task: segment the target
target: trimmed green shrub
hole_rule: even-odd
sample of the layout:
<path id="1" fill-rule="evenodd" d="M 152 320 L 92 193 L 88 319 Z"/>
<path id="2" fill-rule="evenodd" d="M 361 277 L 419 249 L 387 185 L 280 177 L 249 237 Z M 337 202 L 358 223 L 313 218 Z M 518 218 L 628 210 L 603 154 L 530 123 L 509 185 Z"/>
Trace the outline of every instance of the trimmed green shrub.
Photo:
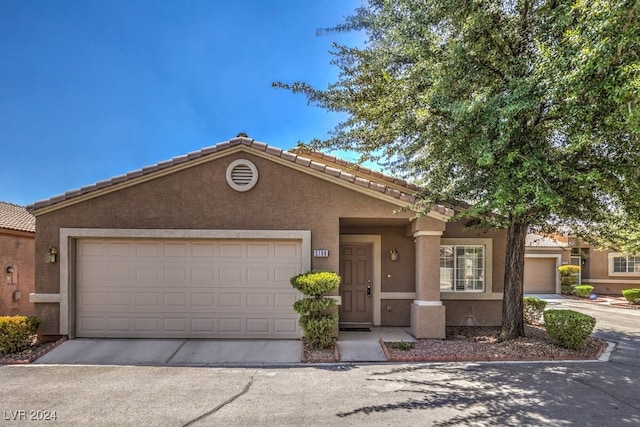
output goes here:
<path id="1" fill-rule="evenodd" d="M 574 285 L 566 285 L 562 284 L 561 287 L 561 293 L 566 295 L 570 295 L 574 293 Z"/>
<path id="2" fill-rule="evenodd" d="M 336 300 L 332 298 L 323 298 L 319 299 L 315 298 L 306 298 L 299 300 L 294 303 L 294 310 L 299 313 L 318 312 L 322 312 L 329 311 L 337 306 Z"/>
<path id="3" fill-rule="evenodd" d="M 306 344 L 312 349 L 321 349 L 328 348 L 332 342 L 334 328 L 338 321 L 338 314 L 328 314 L 325 316 L 318 317 L 300 316 L 300 324 L 304 331 L 304 336 Z"/>
<path id="4" fill-rule="evenodd" d="M 323 271 L 311 271 L 292 277 L 290 280 L 293 287 L 301 292 L 302 294 L 310 296 L 318 296 L 335 289 L 340 285 L 341 279 L 339 275 L 333 272 Z"/>
<path id="5" fill-rule="evenodd" d="M 574 287 L 576 288 L 574 289 L 575 293 L 578 297 L 587 298 L 592 292 L 594 288 L 595 287 L 585 284 Z"/>
<path id="6" fill-rule="evenodd" d="M 593 331 L 596 323 L 596 319 L 590 316 L 570 310 L 546 310 L 543 315 L 546 329 L 548 335 L 553 342 L 563 347 L 571 349 L 578 349 L 584 347 L 586 341 Z"/>
<path id="7" fill-rule="evenodd" d="M 578 275 L 580 272 L 581 267 L 574 265 L 563 265 L 557 268 L 561 276 L 561 292 L 564 294 L 572 294 L 574 290 L 574 286 L 578 284 Z"/>
<path id="8" fill-rule="evenodd" d="M 37 329 L 41 322 L 38 318 L 31 316 L 5 316 L 0 318 L 0 355 L 19 352 L 29 347 L 32 343 Z"/>
<path id="9" fill-rule="evenodd" d="M 338 316 L 335 312 L 336 302 L 333 298 L 322 295 L 339 287 L 341 280 L 340 276 L 334 272 L 318 271 L 311 271 L 290 278 L 292 286 L 304 294 L 304 298 L 295 302 L 293 308 L 300 316 L 299 323 L 302 328 L 306 344 L 312 349 L 320 349 L 329 347 L 332 342 L 333 332 L 338 320 Z"/>
<path id="10" fill-rule="evenodd" d="M 633 288 L 635 289 L 629 289 L 621 291 L 623 295 L 627 301 L 633 304 L 640 304 L 640 289 L 639 289 Z"/>
<path id="11" fill-rule="evenodd" d="M 580 266 L 574 265 L 563 265 L 559 267 L 558 266 L 558 270 L 562 276 L 566 277 L 567 276 L 572 276 L 580 272 L 581 268 Z"/>
<path id="12" fill-rule="evenodd" d="M 524 320 L 527 324 L 531 324 L 540 323 L 542 316 L 547 305 L 547 302 L 538 298 L 532 297 L 523 297 L 524 308 L 523 306 L 524 314 Z"/>

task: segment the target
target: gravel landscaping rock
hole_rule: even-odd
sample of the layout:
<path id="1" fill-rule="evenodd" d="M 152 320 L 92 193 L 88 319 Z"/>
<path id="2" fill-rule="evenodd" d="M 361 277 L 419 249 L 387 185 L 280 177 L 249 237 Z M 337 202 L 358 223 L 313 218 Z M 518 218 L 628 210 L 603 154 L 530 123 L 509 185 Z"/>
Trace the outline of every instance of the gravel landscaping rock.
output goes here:
<path id="1" fill-rule="evenodd" d="M 426 339 L 418 340 L 411 350 L 400 350 L 388 347 L 383 341 L 381 344 L 389 361 L 463 361 L 522 360 L 596 360 L 604 350 L 607 344 L 605 340 L 593 337 L 589 337 L 584 348 L 576 350 L 567 349 L 553 344 L 548 337 L 544 327 L 525 325 L 525 337 L 512 340 L 498 342 L 500 327 L 463 327 L 447 328 L 446 340 L 432 339 Z"/>

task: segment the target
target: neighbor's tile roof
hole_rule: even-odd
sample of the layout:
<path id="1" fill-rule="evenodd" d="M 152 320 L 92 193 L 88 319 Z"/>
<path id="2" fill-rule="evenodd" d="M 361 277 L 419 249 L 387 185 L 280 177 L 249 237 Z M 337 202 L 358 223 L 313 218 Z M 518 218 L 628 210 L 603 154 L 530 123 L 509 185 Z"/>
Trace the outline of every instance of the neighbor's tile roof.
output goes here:
<path id="1" fill-rule="evenodd" d="M 407 182 L 342 160 L 335 157 L 316 152 L 297 153 L 292 151 L 286 151 L 246 137 L 238 137 L 227 141 L 165 161 L 78 189 L 45 200 L 39 201 L 26 207 L 30 210 L 35 210 L 53 205 L 65 201 L 139 177 L 196 159 L 224 151 L 233 147 L 243 145 L 281 159 L 348 182 L 361 187 L 393 197 L 408 204 L 416 202 L 415 194 L 419 188 Z M 453 209 L 440 205 L 435 205 L 434 209 L 444 215 L 453 216 Z"/>
<path id="2" fill-rule="evenodd" d="M 564 248 L 570 246 L 565 242 L 549 237 L 533 233 L 529 233 L 526 237 L 526 241 L 525 246 L 532 248 Z"/>
<path id="3" fill-rule="evenodd" d="M 4 202 L 0 202 L 0 228 L 14 230 L 30 232 L 35 232 L 35 217 L 27 211 L 24 207 L 9 203 Z"/>

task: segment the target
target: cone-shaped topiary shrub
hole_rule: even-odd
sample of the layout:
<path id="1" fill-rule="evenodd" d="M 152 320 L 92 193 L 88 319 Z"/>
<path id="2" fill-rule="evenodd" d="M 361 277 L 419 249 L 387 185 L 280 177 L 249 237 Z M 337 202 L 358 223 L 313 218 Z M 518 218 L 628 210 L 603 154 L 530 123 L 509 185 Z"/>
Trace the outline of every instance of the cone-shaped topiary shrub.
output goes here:
<path id="1" fill-rule="evenodd" d="M 334 328 L 338 321 L 338 317 L 335 312 L 336 300 L 330 297 L 323 296 L 325 293 L 338 288 L 341 282 L 340 276 L 334 272 L 320 271 L 312 271 L 291 277 L 291 285 L 305 295 L 303 299 L 296 301 L 293 306 L 295 311 L 300 314 L 299 324 L 302 328 L 306 344 L 313 349 L 327 348 L 331 345 Z"/>
<path id="2" fill-rule="evenodd" d="M 569 294 L 573 293 L 574 288 L 578 281 L 578 275 L 582 267 L 574 265 L 563 265 L 558 268 L 561 278 L 561 292 L 564 294 Z"/>

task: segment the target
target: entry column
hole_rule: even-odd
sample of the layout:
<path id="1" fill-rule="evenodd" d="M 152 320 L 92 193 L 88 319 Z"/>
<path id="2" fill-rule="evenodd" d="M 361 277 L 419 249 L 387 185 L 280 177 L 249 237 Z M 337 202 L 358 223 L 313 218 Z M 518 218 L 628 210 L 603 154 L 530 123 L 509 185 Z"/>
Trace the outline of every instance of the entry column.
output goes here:
<path id="1" fill-rule="evenodd" d="M 441 231 L 417 231 L 412 234 L 415 239 L 416 272 L 415 277 L 416 297 L 411 306 L 411 333 L 417 338 L 432 338 L 445 339 L 445 308 L 440 299 L 440 249 Z"/>

